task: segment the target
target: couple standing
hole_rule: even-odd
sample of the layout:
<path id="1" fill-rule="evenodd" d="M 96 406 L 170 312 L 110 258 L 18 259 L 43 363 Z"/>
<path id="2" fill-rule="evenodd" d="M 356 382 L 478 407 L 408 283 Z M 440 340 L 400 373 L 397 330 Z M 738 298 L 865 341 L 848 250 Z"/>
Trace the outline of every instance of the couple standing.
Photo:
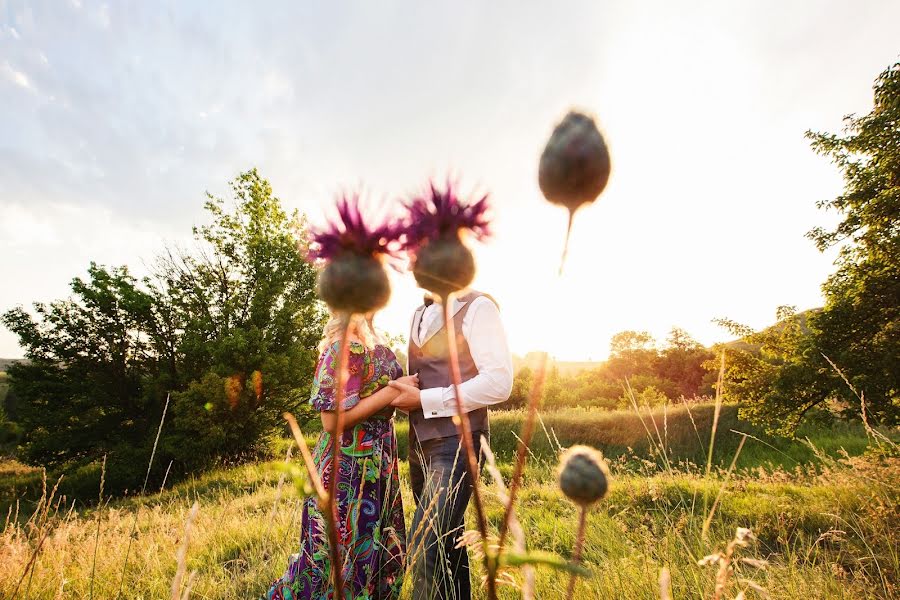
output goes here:
<path id="1" fill-rule="evenodd" d="M 399 597 L 407 565 L 412 569 L 412 597 L 416 600 L 470 599 L 471 585 L 466 547 L 456 548 L 472 489 L 454 417 L 457 411 L 448 358 L 448 338 L 441 305 L 428 298 L 413 314 L 408 353 L 408 375 L 404 376 L 395 354 L 378 339 L 369 321 L 359 316 L 351 324 L 342 450 L 337 486 L 340 542 L 345 562 L 343 572 L 345 600 L 392 600 Z M 489 436 L 488 407 L 507 400 L 512 386 L 512 362 L 498 308 L 492 297 L 472 290 L 457 294 L 451 310 L 462 383 L 460 387 L 462 406 L 469 416 L 476 453 L 480 454 L 481 435 Z M 292 556 L 287 573 L 263 596 L 268 600 L 336 600 L 331 579 L 326 522 L 313 497 L 304 503 L 299 554 Z M 311 404 L 321 412 L 323 430 L 312 455 L 326 489 L 331 477 L 332 436 L 335 426 L 335 392 L 341 323 L 334 317 L 326 326 L 312 389 Z M 397 443 L 392 419 L 396 408 L 409 414 L 409 451 L 410 481 L 417 508 L 407 537 L 398 474 Z"/>

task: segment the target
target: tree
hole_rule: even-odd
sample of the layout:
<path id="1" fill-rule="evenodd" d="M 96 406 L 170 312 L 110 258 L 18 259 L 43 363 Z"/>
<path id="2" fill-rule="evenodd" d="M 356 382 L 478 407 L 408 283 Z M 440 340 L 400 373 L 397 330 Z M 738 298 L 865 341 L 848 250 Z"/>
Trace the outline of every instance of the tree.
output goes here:
<path id="1" fill-rule="evenodd" d="M 833 229 L 814 228 L 808 235 L 821 251 L 840 244 L 837 271 L 822 285 L 826 304 L 821 312 L 811 315 L 809 319 L 817 350 L 833 361 L 844 373 L 855 388 L 865 395 L 869 416 L 882 423 L 894 425 L 900 421 L 900 263 L 900 62 L 884 70 L 875 81 L 873 110 L 861 117 L 845 116 L 845 135 L 807 132 L 815 150 L 833 161 L 844 174 L 845 192 L 834 199 L 820 202 L 819 207 L 839 212 L 842 221 Z M 839 376 L 830 377 L 829 393 L 842 398 L 858 409 L 859 401 Z"/>
<path id="2" fill-rule="evenodd" d="M 304 412 L 325 314 L 315 294 L 315 271 L 298 250 L 306 245 L 305 223 L 296 213 L 289 218 L 269 185 L 254 169 L 232 181 L 233 209 L 228 211 L 226 200 L 209 195 L 205 206 L 213 221 L 194 230 L 196 246 L 191 253 L 171 248 L 159 261 L 156 271 L 161 310 L 179 335 L 174 345 L 179 388 L 173 396 L 174 424 L 179 434 L 172 439 L 173 453 L 190 447 L 189 458 L 201 464 L 221 456 L 235 456 L 252 450 L 280 422 L 283 411 Z"/>
<path id="3" fill-rule="evenodd" d="M 704 363 L 712 358 L 713 354 L 694 339 L 685 330 L 673 326 L 667 339 L 666 344 L 660 355 L 656 365 L 656 374 L 662 379 L 671 381 L 678 387 L 675 395 L 690 398 L 710 392 L 708 381 L 708 370 L 704 367 Z"/>
<path id="4" fill-rule="evenodd" d="M 828 407 L 831 413 L 846 416 L 860 415 L 863 397 L 870 422 L 894 425 L 900 422 L 900 230 L 900 62 L 883 71 L 875 81 L 873 110 L 865 116 L 845 116 L 845 135 L 806 132 L 815 151 L 831 158 L 844 175 L 845 191 L 835 199 L 820 202 L 818 207 L 838 212 L 842 218 L 834 229 L 815 228 L 807 234 L 820 250 L 840 246 L 837 269 L 822 286 L 826 304 L 821 310 L 798 314 L 790 307 L 779 309 L 777 325 L 755 334 L 725 321 L 732 331 L 742 336 L 742 343 L 729 347 L 729 364 L 726 376 L 726 395 L 742 402 L 742 414 L 778 433 L 791 434 L 813 408 Z"/>
<path id="5" fill-rule="evenodd" d="M 724 381 L 724 399 L 740 402 L 740 416 L 762 425 L 771 433 L 791 436 L 811 409 L 821 405 L 828 397 L 832 376 L 821 365 L 826 362 L 816 351 L 813 339 L 806 324 L 808 320 L 805 314 L 798 314 L 793 306 L 781 306 L 777 311 L 776 324 L 759 332 L 724 318 L 718 323 L 740 338 L 740 342 L 722 345 L 716 348 L 716 355 L 723 350 L 726 354 L 726 369 Z M 714 358 L 706 362 L 710 372 L 718 372 L 720 362 Z"/>
<path id="6" fill-rule="evenodd" d="M 641 374 L 646 375 L 653 374 L 658 352 L 655 339 L 646 331 L 633 331 L 629 330 L 615 334 L 610 340 L 610 356 L 605 367 L 612 377 L 623 383 L 625 379 Z"/>
<path id="7" fill-rule="evenodd" d="M 233 204 L 230 209 L 224 200 L 210 196 L 206 206 L 212 222 L 194 229 L 196 246 L 191 252 L 171 248 L 158 260 L 153 277 L 137 281 L 125 267 L 111 268 L 91 264 L 86 280 L 75 278 L 70 299 L 34 305 L 34 316 L 20 307 L 2 314 L 2 323 L 18 335 L 29 361 L 10 367 L 10 379 L 17 398 L 17 418 L 23 430 L 23 458 L 31 463 L 56 467 L 81 465 L 110 454 L 107 486 L 124 488 L 140 482 L 167 396 L 171 395 L 170 415 L 161 441 L 160 460 L 172 459 L 185 470 L 201 467 L 218 458 L 234 458 L 255 450 L 280 422 L 282 411 L 304 409 L 325 311 L 315 297 L 315 269 L 304 260 L 305 226 L 297 214 L 288 217 L 266 181 L 253 169 L 232 182 Z"/>
<path id="8" fill-rule="evenodd" d="M 144 437 L 153 419 L 159 417 L 161 407 L 156 399 L 146 393 L 145 382 L 155 371 L 155 357 L 147 336 L 153 329 L 152 296 L 138 288 L 138 284 L 125 267 L 111 269 L 92 263 L 88 270 L 88 279 L 75 278 L 71 283 L 72 297 L 46 305 L 40 303 L 33 305 L 38 321 L 20 307 L 9 311 L 2 316 L 2 323 L 19 336 L 29 361 L 12 365 L 8 373 L 17 396 L 17 420 L 26 433 L 23 442 L 24 457 L 30 462 L 55 467 L 67 461 L 98 456 L 121 444 L 134 443 Z"/>

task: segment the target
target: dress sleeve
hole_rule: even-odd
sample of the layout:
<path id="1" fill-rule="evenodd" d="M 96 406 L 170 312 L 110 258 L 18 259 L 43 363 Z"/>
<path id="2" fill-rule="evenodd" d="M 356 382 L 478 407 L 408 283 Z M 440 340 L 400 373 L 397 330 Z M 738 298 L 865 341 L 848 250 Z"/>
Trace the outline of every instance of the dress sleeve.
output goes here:
<path id="1" fill-rule="evenodd" d="M 339 343 L 336 342 L 327 348 L 320 358 L 313 381 L 311 392 L 310 404 L 320 411 L 332 411 L 336 409 L 337 375 L 337 366 L 339 355 Z M 351 344 L 348 353 L 348 377 L 342 407 L 347 410 L 359 403 L 362 380 L 366 372 L 366 365 L 368 358 L 365 348 L 357 344 Z"/>

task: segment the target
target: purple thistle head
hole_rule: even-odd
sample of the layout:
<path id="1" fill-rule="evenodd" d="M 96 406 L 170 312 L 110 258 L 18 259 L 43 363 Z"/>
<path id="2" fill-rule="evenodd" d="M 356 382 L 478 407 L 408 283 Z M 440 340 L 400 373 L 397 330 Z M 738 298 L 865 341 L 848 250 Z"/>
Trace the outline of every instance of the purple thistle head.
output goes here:
<path id="1" fill-rule="evenodd" d="M 488 194 L 471 203 L 461 200 L 455 193 L 452 184 L 448 181 L 445 190 L 439 190 L 433 182 L 426 193 L 411 200 L 407 206 L 408 211 L 403 246 L 412 256 L 413 274 L 419 286 L 444 298 L 469 286 L 474 279 L 476 267 L 473 253 L 463 242 L 459 234 L 463 230 L 469 231 L 479 240 L 490 235 L 488 212 Z"/>
<path id="2" fill-rule="evenodd" d="M 310 259 L 322 258 L 327 262 L 319 273 L 317 284 L 318 295 L 334 312 L 353 314 L 369 314 L 385 306 L 390 298 L 390 284 L 382 259 L 393 255 L 397 252 L 403 229 L 399 223 L 386 221 L 374 227 L 366 223 L 361 214 L 359 196 L 342 196 L 337 202 L 338 219 L 311 235 L 311 247 L 308 255 Z"/>
<path id="3" fill-rule="evenodd" d="M 440 191 L 432 181 L 426 194 L 415 197 L 407 204 L 408 213 L 404 244 L 405 248 L 413 251 L 429 241 L 457 236 L 460 230 L 468 230 L 479 240 L 490 237 L 488 193 L 470 204 L 459 198 L 454 189 L 452 183 L 448 181 L 445 189 Z"/>
<path id="4" fill-rule="evenodd" d="M 344 253 L 349 253 L 374 257 L 378 255 L 395 256 L 398 250 L 397 246 L 403 233 L 402 224 L 386 220 L 382 223 L 373 227 L 365 222 L 360 211 L 360 200 L 358 195 L 343 196 L 337 200 L 338 219 L 330 222 L 322 229 L 311 232 L 311 242 L 308 256 L 311 260 L 320 259 L 331 260 Z"/>

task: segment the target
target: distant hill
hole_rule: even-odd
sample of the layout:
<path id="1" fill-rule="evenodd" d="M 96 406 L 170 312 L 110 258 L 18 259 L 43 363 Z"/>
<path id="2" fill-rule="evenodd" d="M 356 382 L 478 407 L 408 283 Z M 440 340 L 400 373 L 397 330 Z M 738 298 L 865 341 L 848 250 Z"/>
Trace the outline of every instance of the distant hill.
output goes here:
<path id="1" fill-rule="evenodd" d="M 23 359 L 10 359 L 0 358 L 0 372 L 4 372 L 9 369 L 7 368 L 11 365 L 18 362 L 22 362 Z"/>

